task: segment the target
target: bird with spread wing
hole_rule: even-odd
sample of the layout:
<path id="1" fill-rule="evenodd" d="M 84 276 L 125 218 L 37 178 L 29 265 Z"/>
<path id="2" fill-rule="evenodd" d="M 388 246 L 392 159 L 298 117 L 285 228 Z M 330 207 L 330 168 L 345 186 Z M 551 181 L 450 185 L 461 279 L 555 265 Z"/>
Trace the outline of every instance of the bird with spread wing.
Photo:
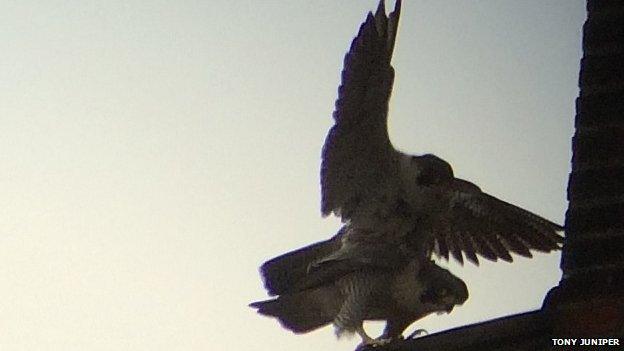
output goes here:
<path id="1" fill-rule="evenodd" d="M 335 121 L 326 138 L 322 153 L 321 177 L 322 199 L 321 209 L 323 215 L 336 214 L 349 226 L 357 228 L 343 238 L 343 251 L 326 258 L 323 262 L 367 259 L 371 246 L 394 247 L 409 257 L 415 256 L 428 257 L 434 254 L 448 259 L 450 254 L 462 264 L 465 258 L 478 265 L 478 256 L 493 260 L 512 261 L 512 253 L 531 258 L 531 250 L 548 252 L 559 249 L 562 242 L 561 226 L 528 211 L 483 192 L 475 184 L 455 177 L 452 168 L 446 161 L 432 154 L 409 155 L 395 149 L 390 141 L 387 128 L 388 106 L 393 84 L 394 72 L 391 62 L 397 31 L 401 2 L 397 0 L 394 12 L 387 17 L 384 13 L 382 0 L 375 15 L 370 14 L 361 27 L 344 60 L 344 69 L 333 116 Z"/>
<path id="2" fill-rule="evenodd" d="M 322 152 L 321 178 L 323 215 L 335 214 L 345 222 L 338 234 L 332 238 L 277 257 L 263 264 L 261 271 L 269 295 L 280 295 L 275 299 L 251 304 L 259 313 L 278 318 L 283 326 L 295 332 L 306 332 L 330 323 L 335 325 L 338 332 L 358 332 L 365 344 L 385 342 L 389 338 L 398 338 L 409 324 L 433 312 L 448 311 L 468 299 L 468 291 L 463 281 L 430 260 L 432 255 L 445 258 L 453 257 L 462 264 L 465 258 L 478 265 L 478 256 L 491 260 L 513 261 L 512 253 L 531 258 L 531 250 L 549 252 L 560 248 L 562 227 L 537 215 L 485 193 L 473 183 L 454 177 L 453 170 L 447 162 L 432 154 L 413 156 L 396 150 L 390 141 L 387 129 L 388 105 L 393 85 L 394 71 L 391 62 L 400 17 L 401 1 L 397 0 L 393 11 L 387 16 L 382 0 L 375 14 L 369 13 L 346 55 L 334 113 L 335 123 L 328 133 Z M 362 322 L 368 319 L 387 320 L 386 330 L 380 339 L 372 339 L 363 331 Z"/>

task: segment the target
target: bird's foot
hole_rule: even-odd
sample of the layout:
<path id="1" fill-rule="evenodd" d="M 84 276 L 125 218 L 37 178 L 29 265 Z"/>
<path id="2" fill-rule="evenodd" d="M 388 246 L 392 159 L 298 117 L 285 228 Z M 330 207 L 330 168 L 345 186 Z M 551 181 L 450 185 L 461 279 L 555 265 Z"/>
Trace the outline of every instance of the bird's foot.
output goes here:
<path id="1" fill-rule="evenodd" d="M 356 351 L 360 351 L 367 350 L 391 343 L 395 339 L 387 338 L 379 338 L 373 339 L 371 338 L 367 340 L 363 340 L 361 344 L 356 348 Z"/>
<path id="2" fill-rule="evenodd" d="M 417 329 L 408 336 L 407 339 L 413 339 L 426 335 L 428 335 L 428 331 L 424 329 Z"/>
<path id="3" fill-rule="evenodd" d="M 394 340 L 391 338 L 386 338 L 380 337 L 376 338 L 372 338 L 364 331 L 363 326 L 359 326 L 356 331 L 362 339 L 362 341 L 355 350 L 362 350 L 370 348 L 374 348 L 382 345 L 386 345 Z"/>

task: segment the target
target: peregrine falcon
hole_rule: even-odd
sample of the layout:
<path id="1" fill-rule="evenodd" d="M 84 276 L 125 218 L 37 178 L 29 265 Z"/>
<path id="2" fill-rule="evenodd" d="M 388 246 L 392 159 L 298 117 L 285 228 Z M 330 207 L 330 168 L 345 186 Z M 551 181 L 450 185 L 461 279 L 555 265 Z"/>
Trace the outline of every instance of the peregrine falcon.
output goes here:
<path id="1" fill-rule="evenodd" d="M 381 0 L 375 14 L 369 13 L 344 59 L 344 69 L 333 116 L 335 121 L 326 138 L 322 153 L 321 178 L 322 198 L 321 209 L 323 215 L 336 214 L 345 224 L 334 237 L 272 259 L 262 265 L 261 271 L 267 291 L 276 298 L 251 304 L 259 313 L 277 318 L 283 326 L 297 333 L 307 332 L 333 322 L 338 333 L 353 332 L 359 333 L 365 343 L 381 343 L 400 336 L 409 324 L 433 312 L 446 312 L 467 300 L 468 292 L 464 282 L 433 262 L 432 255 L 449 259 L 449 254 L 462 264 L 465 257 L 478 266 L 478 255 L 487 259 L 513 261 L 511 253 L 531 257 L 531 250 L 548 252 L 559 249 L 562 242 L 561 226 L 528 211 L 484 193 L 473 183 L 454 177 L 453 170 L 447 162 L 432 154 L 413 156 L 397 150 L 392 146 L 387 129 L 388 104 L 393 84 L 394 70 L 390 64 L 398 28 L 401 1 L 397 0 L 393 11 L 388 16 Z M 369 319 L 387 320 L 387 325 L 381 339 L 372 339 L 363 331 L 362 322 Z"/>
<path id="2" fill-rule="evenodd" d="M 394 11 L 386 15 L 383 0 L 381 0 L 375 14 L 369 13 L 345 57 L 341 83 L 333 115 L 335 123 L 329 131 L 322 150 L 321 181 L 322 202 L 321 209 L 323 216 L 334 214 L 354 230 L 343 237 L 343 247 L 348 253 L 338 252 L 321 263 L 330 263 L 335 260 L 343 262 L 345 258 L 367 260 L 371 245 L 394 246 L 408 260 L 415 257 L 427 259 L 433 254 L 448 259 L 450 254 L 462 264 L 465 258 L 479 265 L 478 255 L 487 259 L 512 261 L 512 253 L 531 258 L 531 250 L 546 252 L 560 249 L 562 241 L 561 226 L 528 211 L 485 193 L 475 184 L 455 177 L 451 165 L 433 154 L 411 155 L 395 150 L 387 132 L 388 104 L 393 84 L 394 72 L 391 62 L 399 21 L 401 1 L 397 0 Z"/>
<path id="3" fill-rule="evenodd" d="M 450 313 L 455 306 L 463 304 L 468 297 L 468 291 L 464 282 L 432 261 L 415 260 L 399 267 L 389 268 L 371 265 L 346 272 L 317 270 L 311 273 L 308 269 L 311 263 L 340 247 L 340 241 L 345 232 L 345 228 L 332 238 L 277 257 L 263 264 L 260 270 L 269 294 L 279 296 L 271 300 L 256 302 L 249 305 L 257 309 L 260 314 L 276 317 L 284 327 L 296 333 L 305 333 L 332 323 L 338 336 L 344 333 L 357 333 L 362 337 L 362 344 L 382 344 L 402 338 L 403 331 L 412 323 L 434 312 L 441 313 Z M 379 338 L 373 339 L 363 329 L 363 320 L 386 320 L 386 326 L 383 333 Z"/>

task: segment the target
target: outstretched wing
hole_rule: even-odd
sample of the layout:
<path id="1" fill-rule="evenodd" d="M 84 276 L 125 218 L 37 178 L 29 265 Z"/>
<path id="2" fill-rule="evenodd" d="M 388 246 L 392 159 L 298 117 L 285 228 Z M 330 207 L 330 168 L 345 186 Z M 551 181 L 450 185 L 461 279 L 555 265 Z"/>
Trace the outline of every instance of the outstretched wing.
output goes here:
<path id="1" fill-rule="evenodd" d="M 531 250 L 543 252 L 548 252 L 560 249 L 564 238 L 557 232 L 563 231 L 563 227 L 533 213 L 482 192 L 477 186 L 467 181 L 459 179 L 454 179 L 451 186 L 445 187 L 444 195 L 448 200 L 448 210 L 444 212 L 439 220 L 433 221 L 430 230 L 432 248 L 437 255 L 448 259 L 449 254 L 463 264 L 462 252 L 467 259 L 478 265 L 477 255 L 495 261 L 499 258 L 509 262 L 513 261 L 511 253 L 527 257 L 532 257 Z"/>
<path id="2" fill-rule="evenodd" d="M 391 93 L 394 76 L 394 71 L 390 64 L 397 31 L 401 2 L 397 0 L 394 11 L 386 16 L 383 0 L 382 0 L 375 14 L 369 13 L 344 59 L 344 69 L 333 116 L 335 121 L 326 138 L 322 153 L 321 179 L 322 193 L 321 211 L 324 216 L 333 213 L 348 220 L 360 204 L 370 204 L 379 201 L 385 193 L 396 187 L 398 153 L 392 146 L 388 137 L 387 126 L 388 103 Z"/>

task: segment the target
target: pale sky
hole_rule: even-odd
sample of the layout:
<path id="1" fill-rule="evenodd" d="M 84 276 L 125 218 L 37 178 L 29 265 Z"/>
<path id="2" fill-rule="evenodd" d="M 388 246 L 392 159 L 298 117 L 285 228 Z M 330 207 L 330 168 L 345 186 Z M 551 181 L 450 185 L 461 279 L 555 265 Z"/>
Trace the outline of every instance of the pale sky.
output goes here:
<path id="1" fill-rule="evenodd" d="M 353 350 L 359 338 L 336 340 L 330 326 L 306 335 L 294 335 L 246 306 L 250 302 L 266 298 L 257 269 L 264 260 L 333 235 L 339 226 L 337 218 L 321 218 L 319 178 L 320 150 L 331 119 L 344 54 L 367 12 L 376 8 L 377 0 L 347 1 L 80 1 L 5 1 L 0 4 L 0 287 L 0 349 L 9 351 L 148 350 Z M 393 143 L 406 153 L 433 153 L 451 162 L 457 175 L 477 183 L 487 192 L 561 223 L 564 217 L 580 53 L 580 28 L 585 17 L 583 0 L 480 1 L 407 0 L 404 4 L 393 63 L 397 74 L 390 110 L 390 133 Z M 450 267 L 468 284 L 470 299 L 450 315 L 432 315 L 413 326 L 432 332 L 538 308 L 546 291 L 560 280 L 559 253 L 505 262 Z M 372 335 L 380 332 L 380 323 L 366 324 Z"/>

